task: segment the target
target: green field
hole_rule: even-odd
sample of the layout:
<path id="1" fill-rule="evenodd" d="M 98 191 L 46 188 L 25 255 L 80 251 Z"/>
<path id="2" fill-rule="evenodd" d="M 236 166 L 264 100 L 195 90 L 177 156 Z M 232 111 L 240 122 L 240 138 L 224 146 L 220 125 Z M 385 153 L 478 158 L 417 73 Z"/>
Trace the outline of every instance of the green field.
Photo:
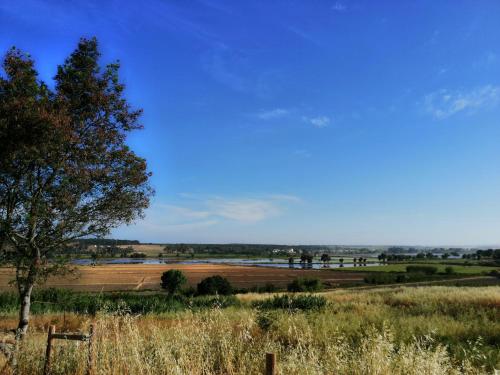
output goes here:
<path id="1" fill-rule="evenodd" d="M 461 275 L 480 275 L 488 273 L 495 270 L 499 270 L 500 272 L 500 267 L 471 265 L 470 266 L 458 265 L 453 265 L 434 263 L 424 262 L 420 263 L 412 262 L 410 263 L 405 263 L 389 264 L 380 266 L 360 267 L 345 267 L 334 270 L 349 271 L 372 272 L 406 272 L 406 267 L 413 265 L 430 265 L 434 266 L 438 268 L 438 272 L 443 273 L 445 272 L 446 267 L 452 267 L 455 273 Z"/>

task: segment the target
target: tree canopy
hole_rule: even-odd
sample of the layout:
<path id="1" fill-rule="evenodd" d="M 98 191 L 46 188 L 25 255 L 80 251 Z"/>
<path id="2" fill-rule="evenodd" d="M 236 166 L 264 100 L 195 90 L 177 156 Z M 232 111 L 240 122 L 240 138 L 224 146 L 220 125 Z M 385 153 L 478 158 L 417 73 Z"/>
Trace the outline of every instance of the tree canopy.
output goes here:
<path id="1" fill-rule="evenodd" d="M 57 70 L 52 89 L 38 78 L 33 59 L 28 55 L 15 48 L 8 51 L 3 62 L 4 74 L 0 76 L 0 178 L 0 248 L 3 259 L 16 266 L 16 282 L 22 301 L 19 329 L 24 333 L 28 324 L 29 298 L 34 285 L 60 269 L 60 263 L 55 261 L 56 254 L 69 242 L 77 238 L 106 235 L 113 228 L 141 217 L 153 192 L 148 182 L 150 174 L 145 160 L 134 153 L 125 143 L 129 131 L 142 128 L 138 121 L 142 110 L 133 110 L 124 97 L 124 86 L 118 79 L 119 63 L 113 63 L 102 67 L 98 64 L 100 56 L 97 39 L 81 39 L 76 49 Z"/>

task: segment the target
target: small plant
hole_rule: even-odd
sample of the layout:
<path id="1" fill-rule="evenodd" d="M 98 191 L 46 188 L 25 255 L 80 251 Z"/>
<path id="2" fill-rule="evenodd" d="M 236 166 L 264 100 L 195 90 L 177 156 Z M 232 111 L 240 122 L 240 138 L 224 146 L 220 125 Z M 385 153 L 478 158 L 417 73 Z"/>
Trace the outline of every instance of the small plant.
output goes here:
<path id="1" fill-rule="evenodd" d="M 288 291 L 293 292 L 314 292 L 323 290 L 323 285 L 320 279 L 316 278 L 301 278 L 299 277 L 292 281 L 287 287 Z"/>
<path id="2" fill-rule="evenodd" d="M 169 270 L 164 272 L 161 278 L 161 287 L 167 290 L 169 294 L 174 294 L 178 292 L 187 281 L 186 277 L 181 271 L 177 270 Z"/>
<path id="3" fill-rule="evenodd" d="M 214 294 L 229 295 L 233 294 L 233 289 L 229 281 L 225 278 L 219 275 L 215 275 L 204 279 L 197 285 L 197 291 L 199 295 L 212 295 Z"/>
<path id="4" fill-rule="evenodd" d="M 256 322 L 260 329 L 266 332 L 270 330 L 272 326 L 276 323 L 277 319 L 276 315 L 272 312 L 266 311 L 261 311 L 257 314 L 256 318 Z"/>

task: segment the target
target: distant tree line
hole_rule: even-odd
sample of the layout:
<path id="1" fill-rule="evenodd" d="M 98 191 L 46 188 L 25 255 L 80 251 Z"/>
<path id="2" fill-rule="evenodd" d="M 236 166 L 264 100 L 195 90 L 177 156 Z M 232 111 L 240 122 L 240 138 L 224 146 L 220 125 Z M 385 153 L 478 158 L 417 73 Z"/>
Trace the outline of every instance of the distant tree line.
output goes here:
<path id="1" fill-rule="evenodd" d="M 462 258 L 467 259 L 475 259 L 480 260 L 484 258 L 490 258 L 496 261 L 500 261 L 500 249 L 488 249 L 486 250 L 477 250 L 475 253 L 471 254 L 464 254 L 463 253 Z"/>

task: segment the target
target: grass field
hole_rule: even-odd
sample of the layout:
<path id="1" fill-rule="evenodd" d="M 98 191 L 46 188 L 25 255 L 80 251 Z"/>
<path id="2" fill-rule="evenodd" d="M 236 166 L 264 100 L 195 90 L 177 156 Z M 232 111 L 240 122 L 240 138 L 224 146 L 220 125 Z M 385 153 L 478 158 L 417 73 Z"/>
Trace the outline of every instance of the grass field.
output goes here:
<path id="1" fill-rule="evenodd" d="M 131 265 L 102 265 L 94 267 L 88 266 L 77 267 L 75 275 L 49 279 L 46 287 L 66 288 L 81 291 L 145 290 L 160 290 L 160 280 L 162 273 L 170 269 L 178 269 L 184 272 L 191 286 L 196 286 L 202 279 L 212 275 L 220 275 L 228 278 L 232 285 L 238 288 L 249 288 L 253 286 L 260 286 L 270 282 L 279 287 L 284 287 L 294 279 L 298 277 L 318 277 L 328 286 L 334 287 L 336 286 L 363 282 L 364 273 L 334 272 L 322 272 L 315 270 L 306 270 L 282 268 L 252 267 L 211 264 L 168 264 L 154 265 L 135 264 Z M 7 283 L 14 278 L 13 270 L 4 267 L 0 269 L 0 291 L 11 289 Z"/>
<path id="2" fill-rule="evenodd" d="M 264 310 L 254 307 L 255 302 L 273 297 L 265 294 L 248 294 L 239 296 L 242 306 L 223 309 L 216 306 L 205 310 L 135 316 L 124 313 L 104 313 L 96 315 L 96 374 L 262 374 L 266 352 L 277 353 L 279 374 L 353 374 L 357 375 L 414 374 L 492 374 L 494 368 L 500 368 L 500 287 L 459 288 L 453 287 L 399 287 L 395 289 L 384 288 L 369 290 L 340 290 L 318 294 L 326 298 L 327 304 L 323 309 L 301 310 L 279 309 Z M 28 338 L 22 347 L 18 361 L 20 374 L 41 374 L 46 340 L 46 330 L 49 324 L 61 325 L 62 315 L 45 314 L 35 316 Z M 55 345 L 53 374 L 85 374 L 87 353 L 84 344 L 58 341 Z M 67 330 L 87 330 L 92 317 L 71 314 L 66 316 Z M 1 325 L 15 324 L 15 315 L 0 316 Z"/>

